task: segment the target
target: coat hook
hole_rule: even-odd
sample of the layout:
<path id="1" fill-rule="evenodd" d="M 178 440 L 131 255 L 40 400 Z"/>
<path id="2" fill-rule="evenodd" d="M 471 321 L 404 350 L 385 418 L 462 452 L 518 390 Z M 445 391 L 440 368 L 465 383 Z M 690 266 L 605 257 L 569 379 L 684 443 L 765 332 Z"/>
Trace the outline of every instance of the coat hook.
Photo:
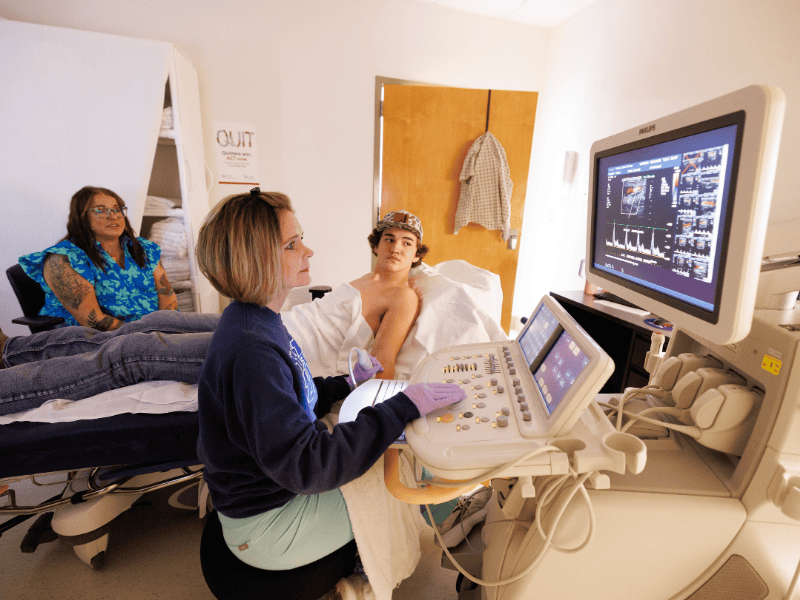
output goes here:
<path id="1" fill-rule="evenodd" d="M 489 89 L 488 92 L 487 110 L 486 119 L 486 132 L 488 132 L 489 124 L 490 105 L 491 101 L 491 89 Z"/>

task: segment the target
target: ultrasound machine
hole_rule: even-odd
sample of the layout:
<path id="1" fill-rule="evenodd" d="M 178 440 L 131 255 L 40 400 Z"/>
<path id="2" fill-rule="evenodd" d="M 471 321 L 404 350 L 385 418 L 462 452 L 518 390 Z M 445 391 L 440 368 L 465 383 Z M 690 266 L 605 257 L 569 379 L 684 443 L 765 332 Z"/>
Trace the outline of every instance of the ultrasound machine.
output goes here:
<path id="1" fill-rule="evenodd" d="M 650 385 L 610 395 L 598 392 L 615 368 L 607 354 L 550 296 L 544 296 L 515 340 L 446 348 L 433 353 L 414 372 L 410 382 L 367 382 L 351 394 L 342 409 L 342 420 L 411 383 L 451 382 L 466 390 L 466 400 L 411 422 L 395 445 L 435 477 L 431 488 L 486 485 L 492 490 L 485 518 L 459 545 L 445 550 L 442 563 L 463 573 L 459 599 L 757 599 L 800 598 L 800 313 L 796 302 L 800 285 L 800 239 L 780 256 L 763 256 L 785 101 L 782 91 L 772 86 L 751 86 L 599 141 L 592 145 L 586 263 L 588 281 L 675 324 L 665 351 L 656 335 L 648 355 Z"/>

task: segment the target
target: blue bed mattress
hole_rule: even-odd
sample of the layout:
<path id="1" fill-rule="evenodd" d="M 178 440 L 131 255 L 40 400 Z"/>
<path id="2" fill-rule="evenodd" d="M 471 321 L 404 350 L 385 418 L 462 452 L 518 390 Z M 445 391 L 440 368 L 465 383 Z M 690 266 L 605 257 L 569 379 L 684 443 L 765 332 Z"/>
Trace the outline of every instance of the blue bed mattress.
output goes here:
<path id="1" fill-rule="evenodd" d="M 163 414 L 125 414 L 91 420 L 60 423 L 37 423 L 19 422 L 0 426 L 0 478 L 101 466 L 122 465 L 156 465 L 167 464 L 171 466 L 198 464 L 196 449 L 199 428 L 197 412 L 176 412 Z"/>

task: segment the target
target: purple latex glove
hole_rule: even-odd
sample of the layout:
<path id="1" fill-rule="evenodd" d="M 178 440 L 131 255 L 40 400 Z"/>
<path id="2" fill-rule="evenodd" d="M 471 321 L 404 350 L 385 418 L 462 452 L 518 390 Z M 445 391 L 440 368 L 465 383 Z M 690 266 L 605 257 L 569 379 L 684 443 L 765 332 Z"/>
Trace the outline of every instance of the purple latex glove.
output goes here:
<path id="1" fill-rule="evenodd" d="M 455 403 L 465 399 L 466 395 L 465 391 L 456 384 L 440 383 L 411 384 L 402 392 L 417 406 L 421 417 L 435 410 Z"/>
<path id="2" fill-rule="evenodd" d="M 361 361 L 356 362 L 353 368 L 353 375 L 355 379 L 355 384 L 351 379 L 349 375 L 345 378 L 352 389 L 373 377 L 377 373 L 384 370 L 378 359 L 373 356 L 368 356 L 371 360 L 372 365 L 369 369 L 365 369 L 360 363 Z"/>

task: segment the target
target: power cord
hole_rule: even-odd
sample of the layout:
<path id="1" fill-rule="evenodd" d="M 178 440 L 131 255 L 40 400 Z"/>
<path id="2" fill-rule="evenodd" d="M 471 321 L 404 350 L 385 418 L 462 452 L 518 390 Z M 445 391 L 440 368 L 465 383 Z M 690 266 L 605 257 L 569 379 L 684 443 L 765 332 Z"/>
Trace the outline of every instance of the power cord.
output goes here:
<path id="1" fill-rule="evenodd" d="M 527 536 L 534 532 L 539 534 L 544 540 L 542 546 L 533 560 L 524 570 L 513 576 L 499 581 L 491 582 L 477 578 L 469 574 L 455 559 L 446 546 L 438 529 L 434 526 L 434 532 L 443 550 L 454 566 L 464 577 L 477 584 L 487 587 L 498 587 L 518 581 L 533 571 L 551 547 L 559 551 L 571 553 L 578 552 L 587 547 L 593 538 L 595 529 L 595 516 L 588 493 L 585 488 L 585 482 L 592 474 L 588 473 L 579 476 L 571 469 L 569 474 L 557 477 L 546 484 L 542 496 L 537 503 L 535 521 L 536 527 L 532 533 L 530 526 Z M 579 491 L 586 502 L 589 518 L 589 531 L 585 540 L 577 548 L 562 548 L 554 544 L 552 540 L 557 530 L 564 512 Z M 553 505 L 564 488 L 570 483 L 570 479 L 575 481 L 572 487 L 566 491 L 566 495 L 554 514 L 553 522 L 548 532 L 545 532 L 541 525 L 542 513 L 547 505 Z M 506 556 L 510 545 L 514 526 L 523 522 L 515 520 L 504 520 L 500 522 L 512 522 L 512 528 L 509 534 L 503 556 Z M 425 505 L 432 523 L 433 515 L 429 505 Z M 501 565 L 501 572 L 505 565 Z"/>

